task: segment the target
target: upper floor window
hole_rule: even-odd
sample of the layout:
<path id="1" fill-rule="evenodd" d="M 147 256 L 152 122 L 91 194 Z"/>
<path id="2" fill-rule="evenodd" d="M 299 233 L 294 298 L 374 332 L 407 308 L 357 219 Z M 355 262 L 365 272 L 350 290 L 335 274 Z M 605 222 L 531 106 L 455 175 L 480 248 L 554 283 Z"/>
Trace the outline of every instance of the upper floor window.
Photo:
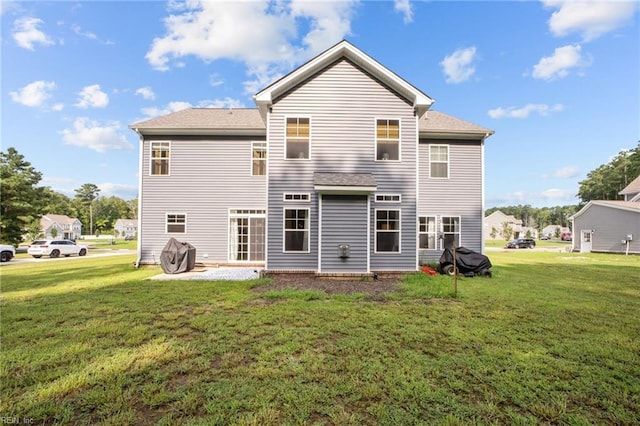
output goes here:
<path id="1" fill-rule="evenodd" d="M 266 143 L 262 142 L 252 142 L 252 175 L 257 176 L 266 175 L 266 164 L 267 154 Z"/>
<path id="2" fill-rule="evenodd" d="M 400 160 L 400 121 L 396 119 L 378 119 L 376 122 L 376 160 Z"/>
<path id="3" fill-rule="evenodd" d="M 376 202 L 380 202 L 397 203 L 401 202 L 401 195 L 399 194 L 377 194 L 376 197 Z"/>
<path id="4" fill-rule="evenodd" d="M 400 253 L 400 210 L 376 210 L 376 229 L 375 252 Z"/>
<path id="5" fill-rule="evenodd" d="M 166 218 L 166 233 L 186 233 L 186 214 L 182 213 L 167 213 Z"/>
<path id="6" fill-rule="evenodd" d="M 151 149 L 150 162 L 150 175 L 169 175 L 170 147 L 170 142 L 151 142 L 150 151 Z"/>
<path id="7" fill-rule="evenodd" d="M 429 153 L 430 168 L 430 178 L 449 178 L 449 145 L 431 145 Z"/>
<path id="8" fill-rule="evenodd" d="M 452 248 L 454 244 L 458 248 L 460 245 L 460 216 L 455 216 L 451 217 L 443 216 L 441 219 L 442 223 L 441 223 L 444 241 L 444 248 Z"/>
<path id="9" fill-rule="evenodd" d="M 284 201 L 309 201 L 310 199 L 310 194 L 308 193 L 285 193 L 284 196 Z"/>
<path id="10" fill-rule="evenodd" d="M 286 159 L 309 159 L 310 133 L 310 118 L 294 117 L 290 117 L 286 119 Z"/>

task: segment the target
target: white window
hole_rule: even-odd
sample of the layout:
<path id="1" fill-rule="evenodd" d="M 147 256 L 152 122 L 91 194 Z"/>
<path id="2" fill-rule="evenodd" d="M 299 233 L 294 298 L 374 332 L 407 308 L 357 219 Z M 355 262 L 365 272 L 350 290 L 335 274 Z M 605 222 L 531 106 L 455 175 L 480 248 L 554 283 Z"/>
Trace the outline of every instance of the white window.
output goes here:
<path id="1" fill-rule="evenodd" d="M 376 253 L 400 253 L 400 210 L 376 210 L 376 232 L 375 249 Z"/>
<path id="2" fill-rule="evenodd" d="M 232 262 L 263 262 L 265 259 L 265 224 L 266 218 L 264 210 L 230 210 L 229 215 L 229 260 Z"/>
<path id="3" fill-rule="evenodd" d="M 266 175 L 266 169 L 267 151 L 266 142 L 252 142 L 252 176 L 259 176 Z"/>
<path id="4" fill-rule="evenodd" d="M 376 119 L 376 160 L 400 160 L 400 121 L 396 119 Z"/>
<path id="5" fill-rule="evenodd" d="M 285 209 L 284 214 L 284 252 L 309 252 L 309 209 Z"/>
<path id="6" fill-rule="evenodd" d="M 399 194 L 379 194 L 377 195 L 376 196 L 376 202 L 397 203 L 401 202 L 401 195 Z"/>
<path id="7" fill-rule="evenodd" d="M 308 193 L 285 193 L 284 196 L 284 201 L 309 201 L 310 199 L 310 194 Z"/>
<path id="8" fill-rule="evenodd" d="M 151 142 L 150 149 L 150 175 L 169 175 L 170 155 L 170 142 Z"/>
<path id="9" fill-rule="evenodd" d="M 186 233 L 186 214 L 182 213 L 166 213 L 166 233 Z"/>
<path id="10" fill-rule="evenodd" d="M 436 216 L 424 216 L 419 218 L 419 249 L 436 250 L 437 248 L 437 241 L 436 220 Z"/>
<path id="11" fill-rule="evenodd" d="M 429 158 L 430 164 L 429 162 L 430 178 L 449 178 L 449 145 L 430 145 Z"/>
<path id="12" fill-rule="evenodd" d="M 460 247 L 460 216 L 455 216 L 451 217 L 443 216 L 441 219 L 441 223 L 443 236 L 443 240 L 444 248 L 452 248 L 454 243 L 456 247 Z"/>
<path id="13" fill-rule="evenodd" d="M 286 119 L 286 159 L 308 159 L 310 150 L 310 119 L 301 117 L 290 117 Z"/>

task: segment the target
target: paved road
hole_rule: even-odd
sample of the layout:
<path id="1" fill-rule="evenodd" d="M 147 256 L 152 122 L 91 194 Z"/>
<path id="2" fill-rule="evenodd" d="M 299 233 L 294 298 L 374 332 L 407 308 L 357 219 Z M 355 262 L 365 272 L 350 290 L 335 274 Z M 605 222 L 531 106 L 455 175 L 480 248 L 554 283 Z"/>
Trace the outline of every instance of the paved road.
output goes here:
<path id="1" fill-rule="evenodd" d="M 1 266 L 16 264 L 30 263 L 51 262 L 71 261 L 80 259 L 102 257 L 136 254 L 136 250 L 123 249 L 113 250 L 103 250 L 99 249 L 91 250 L 91 248 L 86 256 L 82 257 L 76 256 L 53 258 L 44 257 L 37 259 L 32 257 L 24 258 L 14 258 L 10 261 L 0 263 Z"/>

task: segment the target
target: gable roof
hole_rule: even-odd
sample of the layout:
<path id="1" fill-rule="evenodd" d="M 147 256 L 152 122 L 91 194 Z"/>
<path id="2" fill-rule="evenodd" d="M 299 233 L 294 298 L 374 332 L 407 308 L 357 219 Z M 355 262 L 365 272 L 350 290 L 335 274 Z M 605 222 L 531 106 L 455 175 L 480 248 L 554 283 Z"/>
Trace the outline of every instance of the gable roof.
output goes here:
<path id="1" fill-rule="evenodd" d="M 259 92 L 253 98 L 262 116 L 265 120 L 268 109 L 276 98 L 338 60 L 346 58 L 365 70 L 403 97 L 412 103 L 418 116 L 422 116 L 432 104 L 434 100 L 387 68 L 345 40 L 336 44 L 268 86 Z"/>
<path id="2" fill-rule="evenodd" d="M 438 111 L 428 110 L 419 120 L 419 128 L 420 136 L 426 138 L 445 138 L 449 139 L 464 138 L 476 138 L 480 137 L 484 138 L 492 135 L 494 131 L 468 122 Z"/>
<path id="3" fill-rule="evenodd" d="M 114 227 L 119 225 L 123 226 L 132 227 L 137 227 L 137 220 L 131 219 L 117 219 L 114 225 Z"/>
<path id="4" fill-rule="evenodd" d="M 636 202 L 627 201 L 611 200 L 592 200 L 587 203 L 582 209 L 569 218 L 574 219 L 584 214 L 589 208 L 594 205 L 621 210 L 634 212 L 640 215 L 640 203 Z"/>
<path id="5" fill-rule="evenodd" d="M 619 195 L 630 195 L 640 193 L 640 174 L 639 176 L 627 185 L 623 190 L 619 192 Z"/>
<path id="6" fill-rule="evenodd" d="M 206 135 L 215 134 L 258 135 L 264 135 L 266 130 L 265 124 L 257 109 L 253 108 L 242 108 L 238 109 L 224 108 L 189 108 L 162 116 L 132 124 L 128 126 L 139 134 L 150 135 L 200 134 Z"/>
<path id="7" fill-rule="evenodd" d="M 46 229 L 55 223 L 63 225 L 73 225 L 76 221 L 82 223 L 76 218 L 71 218 L 66 215 L 48 214 L 41 217 L 40 223 L 42 228 Z"/>

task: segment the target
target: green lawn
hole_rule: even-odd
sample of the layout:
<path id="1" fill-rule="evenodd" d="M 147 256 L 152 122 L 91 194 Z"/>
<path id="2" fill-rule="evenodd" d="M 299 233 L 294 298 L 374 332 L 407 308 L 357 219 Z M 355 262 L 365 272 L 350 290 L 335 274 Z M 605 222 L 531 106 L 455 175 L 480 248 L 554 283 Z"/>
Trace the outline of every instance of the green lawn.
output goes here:
<path id="1" fill-rule="evenodd" d="M 640 256 L 631 256 L 522 251 L 488 252 L 494 265 L 494 278 L 460 278 L 457 298 L 452 297 L 451 277 L 408 276 L 402 290 L 376 302 L 361 295 L 330 296 L 318 291 L 252 292 L 252 287 L 269 285 L 267 280 L 243 282 L 151 281 L 144 279 L 159 272 L 158 268 L 133 269 L 133 255 L 79 261 L 3 266 L 1 309 L 2 341 L 0 380 L 0 414 L 51 424 L 250 424 L 255 425 L 310 424 L 462 425 L 505 424 L 634 425 L 640 420 Z"/>

